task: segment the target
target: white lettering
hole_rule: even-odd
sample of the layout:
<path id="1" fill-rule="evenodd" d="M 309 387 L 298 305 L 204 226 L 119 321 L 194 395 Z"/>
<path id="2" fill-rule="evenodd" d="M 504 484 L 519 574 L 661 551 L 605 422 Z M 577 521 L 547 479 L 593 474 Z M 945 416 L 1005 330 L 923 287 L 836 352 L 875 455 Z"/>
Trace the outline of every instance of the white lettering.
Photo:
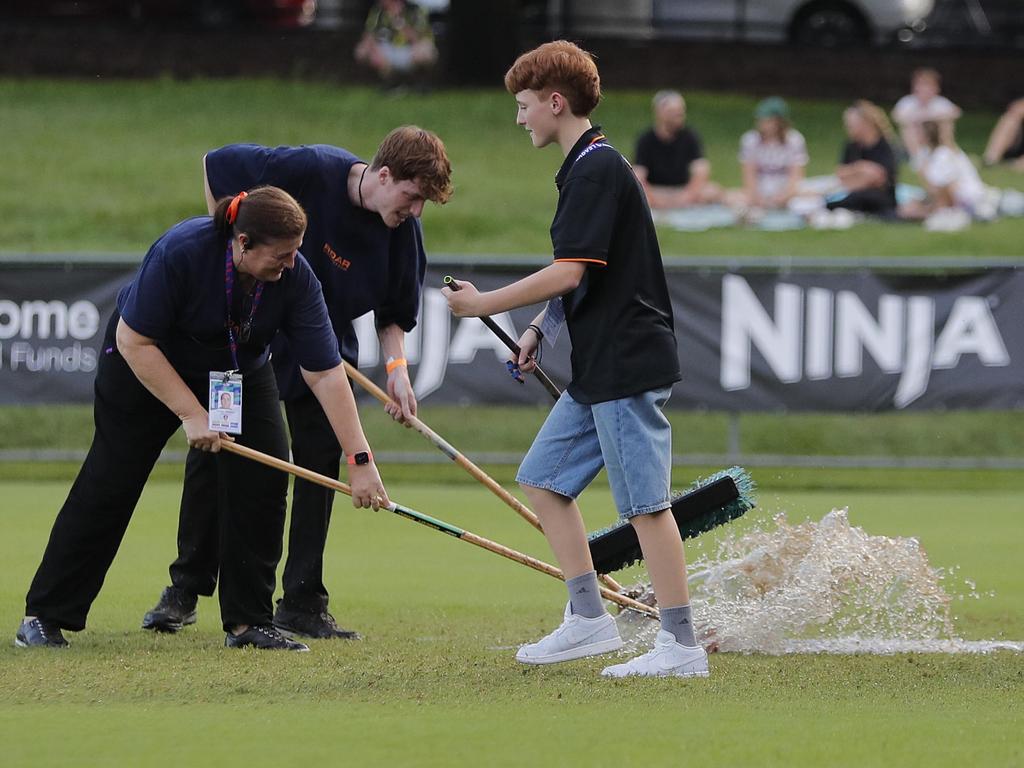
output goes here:
<path id="1" fill-rule="evenodd" d="M 62 339 L 67 337 L 67 307 L 62 301 L 24 301 L 22 305 L 21 338 L 26 339 L 32 337 L 32 324 L 35 317 L 37 326 L 37 337 L 41 339 L 50 339 L 52 325 L 55 338 Z"/>
<path id="2" fill-rule="evenodd" d="M 357 340 L 359 349 L 358 356 L 358 368 L 371 367 L 377 364 L 379 359 L 378 341 L 373 312 L 368 312 L 353 320 L 352 324 Z"/>
<path id="3" fill-rule="evenodd" d="M 20 309 L 17 304 L 9 300 L 0 300 L 0 339 L 10 339 L 17 335 L 20 329 L 21 317 Z"/>
<path id="4" fill-rule="evenodd" d="M 23 342 L 16 342 L 11 344 L 10 359 L 10 367 L 12 371 L 24 366 L 29 352 L 31 351 L 30 345 Z"/>
<path id="5" fill-rule="evenodd" d="M 780 283 L 775 288 L 775 318 L 774 322 L 744 278 L 734 275 L 726 275 L 723 279 L 722 357 L 720 379 L 722 387 L 728 391 L 747 388 L 750 384 L 752 345 L 756 346 L 781 382 L 792 383 L 801 380 L 801 333 L 802 291 L 798 286 Z"/>
<path id="6" fill-rule="evenodd" d="M 97 350 L 91 347 L 84 346 L 77 342 L 68 347 L 33 347 L 30 343 L 18 341 L 11 344 L 9 365 L 12 371 L 23 369 L 32 373 L 90 373 L 95 370 L 98 359 Z"/>
<path id="7" fill-rule="evenodd" d="M 0 339 L 9 339 L 19 336 L 23 339 L 35 338 L 44 339 L 54 338 L 60 340 L 70 337 L 80 341 L 92 338 L 100 329 L 100 312 L 92 301 L 80 300 L 69 306 L 61 301 L 28 300 L 18 304 L 9 300 L 0 300 Z"/>
<path id="8" fill-rule="evenodd" d="M 904 301 L 900 296 L 884 295 L 879 299 L 879 317 L 877 322 L 855 293 L 848 291 L 839 291 L 836 298 L 836 357 L 835 366 L 836 376 L 851 377 L 860 375 L 863 370 L 863 350 L 867 350 L 884 373 L 898 373 L 902 366 L 902 348 Z"/>
<path id="9" fill-rule="evenodd" d="M 833 292 L 820 288 L 809 288 L 806 293 L 807 315 L 805 363 L 805 372 L 809 380 L 823 380 L 832 377 L 833 303 Z"/>
<path id="10" fill-rule="evenodd" d="M 809 380 L 827 380 L 833 376 L 854 377 L 862 375 L 865 350 L 885 374 L 901 374 L 894 397 L 895 407 L 904 408 L 926 393 L 932 369 L 956 368 L 964 354 L 973 354 L 987 367 L 1008 366 L 1011 360 L 988 299 L 976 296 L 958 296 L 943 329 L 936 339 L 935 300 L 927 296 L 884 295 L 879 298 L 877 319 L 853 291 L 832 292 L 815 286 L 804 291 L 798 286 L 782 283 L 775 284 L 774 320 L 744 278 L 730 274 L 723 278 L 720 384 L 727 392 L 751 386 L 751 357 L 755 345 L 781 383 L 795 383 L 805 376 Z"/>
<path id="11" fill-rule="evenodd" d="M 471 363 L 479 350 L 492 350 L 497 360 L 504 361 L 509 353 L 505 346 L 479 318 L 461 318 L 451 343 L 449 358 L 450 362 L 459 363 Z M 509 314 L 506 312 L 493 315 L 492 319 L 513 338 L 519 338 Z"/>
<path id="12" fill-rule="evenodd" d="M 936 341 L 933 365 L 936 369 L 955 368 L 963 354 L 976 354 L 983 365 L 991 367 L 1002 367 L 1010 364 L 1010 357 L 985 297 L 961 296 L 955 301 L 946 324 Z"/>
<path id="13" fill-rule="evenodd" d="M 914 296 L 907 300 L 907 310 L 906 345 L 907 351 L 903 371 L 894 396 L 894 405 L 898 408 L 906 407 L 925 393 L 930 377 L 935 318 L 935 303 L 930 297 Z"/>
<path id="14" fill-rule="evenodd" d="M 68 332 L 73 339 L 84 340 L 92 338 L 98 331 L 100 326 L 100 315 L 96 306 L 90 301 L 81 300 L 74 303 L 67 309 L 67 324 Z"/>
<path id="15" fill-rule="evenodd" d="M 423 399 L 442 385 L 447 369 L 451 316 L 446 300 L 439 289 L 426 289 L 423 294 L 420 328 L 420 363 L 417 368 L 414 389 L 418 398 Z"/>

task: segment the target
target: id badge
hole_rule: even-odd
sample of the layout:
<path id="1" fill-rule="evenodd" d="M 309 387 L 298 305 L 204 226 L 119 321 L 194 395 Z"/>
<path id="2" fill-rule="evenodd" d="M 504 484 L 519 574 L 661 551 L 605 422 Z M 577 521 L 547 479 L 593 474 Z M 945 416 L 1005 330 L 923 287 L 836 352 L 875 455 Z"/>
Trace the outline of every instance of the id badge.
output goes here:
<path id="1" fill-rule="evenodd" d="M 209 405 L 208 412 L 209 416 L 208 427 L 211 431 L 237 435 L 242 433 L 242 376 L 237 373 L 211 371 L 209 375 Z"/>
<path id="2" fill-rule="evenodd" d="M 564 305 L 560 296 L 549 300 L 540 328 L 544 338 L 553 347 L 560 333 L 561 328 L 565 321 Z"/>

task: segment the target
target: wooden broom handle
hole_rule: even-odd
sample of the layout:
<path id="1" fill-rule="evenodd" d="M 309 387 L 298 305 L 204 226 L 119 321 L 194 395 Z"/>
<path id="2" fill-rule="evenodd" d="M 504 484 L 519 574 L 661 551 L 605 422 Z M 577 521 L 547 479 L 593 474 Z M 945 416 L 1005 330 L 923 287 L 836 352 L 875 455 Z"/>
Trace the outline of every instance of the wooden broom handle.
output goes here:
<path id="1" fill-rule="evenodd" d="M 392 501 L 391 511 L 447 533 L 477 546 L 564 581 L 563 572 L 554 566 L 485 538 L 422 514 Z M 311 482 L 351 496 L 351 487 L 345 483 L 229 440 L 220 440 L 222 450 L 247 458 Z M 601 595 L 612 602 L 655 618 L 660 615 L 657 609 L 601 586 Z"/>
<path id="2" fill-rule="evenodd" d="M 543 532 L 541 524 L 535 513 L 523 504 L 512 494 L 416 416 L 412 416 L 408 420 L 412 427 L 515 511 L 525 520 L 539 531 Z M 367 376 L 346 361 L 344 365 L 348 376 L 385 405 L 392 402 L 388 394 Z M 610 589 L 616 592 L 624 592 L 623 588 L 610 575 L 600 574 L 597 578 Z"/>

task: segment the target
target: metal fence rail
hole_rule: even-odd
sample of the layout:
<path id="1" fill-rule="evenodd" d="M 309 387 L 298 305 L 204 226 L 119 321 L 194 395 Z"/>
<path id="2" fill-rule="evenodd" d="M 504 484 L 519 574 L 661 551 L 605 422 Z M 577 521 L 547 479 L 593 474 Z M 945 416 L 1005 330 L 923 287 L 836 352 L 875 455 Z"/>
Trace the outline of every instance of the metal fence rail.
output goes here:
<path id="1" fill-rule="evenodd" d="M 679 467 L 712 467 L 736 465 L 751 467 L 781 467 L 823 469 L 904 469 L 937 470 L 1024 470 L 1024 457 L 987 457 L 981 456 L 959 457 L 919 456 L 840 456 L 769 454 L 747 454 L 737 453 L 677 454 L 673 456 L 673 465 Z M 62 462 L 78 464 L 84 461 L 87 450 L 0 450 L 0 463 Z M 429 466 L 451 464 L 447 457 L 436 452 L 406 451 L 383 451 L 374 453 L 381 465 L 396 464 Z M 523 454 L 515 452 L 477 452 L 469 456 L 476 464 L 515 467 L 520 463 Z M 159 458 L 160 464 L 184 464 L 186 454 L 183 450 L 167 450 Z"/>

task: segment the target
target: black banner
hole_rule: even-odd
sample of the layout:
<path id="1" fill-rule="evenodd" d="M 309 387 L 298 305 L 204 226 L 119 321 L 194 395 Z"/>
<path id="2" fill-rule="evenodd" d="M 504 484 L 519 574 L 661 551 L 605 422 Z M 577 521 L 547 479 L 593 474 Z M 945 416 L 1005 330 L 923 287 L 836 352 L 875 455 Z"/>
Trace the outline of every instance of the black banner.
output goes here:
<path id="1" fill-rule="evenodd" d="M 136 268 L 37 266 L 4 266 L 0 271 L 0 404 L 92 402 L 93 380 L 107 321 L 114 309 L 118 290 L 132 278 Z"/>
<path id="2" fill-rule="evenodd" d="M 796 271 L 784 274 L 762 271 L 669 270 L 668 276 L 684 378 L 675 388 L 671 407 L 740 411 L 756 410 L 873 411 L 896 409 L 1016 409 L 1024 406 L 1024 273 L 1010 268 L 940 274 L 881 271 Z M 77 267 L 69 269 L 40 266 L 0 269 L 0 403 L 89 402 L 102 333 L 119 288 L 130 279 L 134 268 Z M 406 339 L 413 385 L 423 403 L 502 404 L 550 402 L 550 396 L 535 380 L 519 385 L 506 374 L 504 345 L 477 319 L 452 318 L 440 291 L 444 274 L 470 280 L 485 291 L 527 275 L 529 266 L 495 269 L 469 266 L 432 267 L 428 274 L 419 326 Z M 379 381 L 384 379 L 372 316 L 356 321 L 361 344 L 360 366 Z M 564 330 L 554 347 L 546 346 L 542 366 L 561 387 L 569 380 L 568 335 Z M 540 309 L 536 307 L 497 315 L 494 319 L 515 339 Z"/>

